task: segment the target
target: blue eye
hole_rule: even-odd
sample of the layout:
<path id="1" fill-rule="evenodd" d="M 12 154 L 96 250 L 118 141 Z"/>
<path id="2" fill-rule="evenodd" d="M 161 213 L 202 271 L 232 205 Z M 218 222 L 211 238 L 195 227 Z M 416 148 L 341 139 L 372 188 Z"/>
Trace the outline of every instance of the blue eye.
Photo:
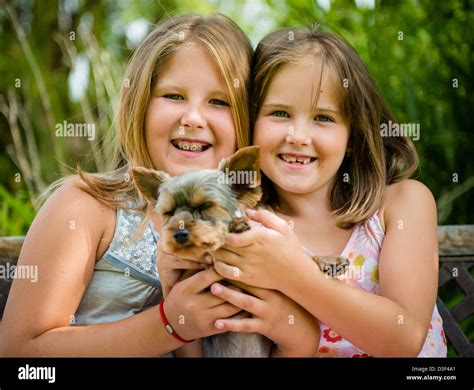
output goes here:
<path id="1" fill-rule="evenodd" d="M 285 118 L 289 118 L 289 114 L 285 111 L 279 110 L 277 111 L 275 111 L 270 114 L 272 116 L 280 117 Z"/>
<path id="2" fill-rule="evenodd" d="M 229 107 L 230 105 L 226 102 L 222 100 L 218 99 L 211 99 L 210 102 L 210 104 L 216 105 L 225 106 Z"/>
<path id="3" fill-rule="evenodd" d="M 333 120 L 329 117 L 325 115 L 317 115 L 315 118 L 315 120 L 323 122 L 334 122 L 334 120 Z"/>
<path id="4" fill-rule="evenodd" d="M 164 97 L 171 100 L 184 100 L 184 99 L 181 95 L 177 94 L 167 94 L 162 97 Z"/>

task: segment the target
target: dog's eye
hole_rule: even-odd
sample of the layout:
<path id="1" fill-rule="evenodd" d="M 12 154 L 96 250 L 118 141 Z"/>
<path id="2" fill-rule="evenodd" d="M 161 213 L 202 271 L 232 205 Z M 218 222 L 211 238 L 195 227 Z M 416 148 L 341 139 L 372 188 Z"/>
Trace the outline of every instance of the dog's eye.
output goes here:
<path id="1" fill-rule="evenodd" d="M 208 202 L 204 203 L 202 203 L 202 204 L 198 206 L 198 210 L 201 212 L 206 210 L 212 207 L 213 205 L 212 203 Z"/>
<path id="2" fill-rule="evenodd" d="M 171 210 L 166 212 L 163 214 L 166 216 L 172 217 L 174 214 L 174 210 Z"/>

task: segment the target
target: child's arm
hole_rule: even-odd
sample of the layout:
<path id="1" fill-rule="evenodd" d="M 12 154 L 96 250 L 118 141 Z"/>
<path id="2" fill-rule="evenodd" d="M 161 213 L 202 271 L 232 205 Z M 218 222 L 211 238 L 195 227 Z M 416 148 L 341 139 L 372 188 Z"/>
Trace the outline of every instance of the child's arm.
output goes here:
<path id="1" fill-rule="evenodd" d="M 336 280 L 327 279 L 317 267 L 304 265 L 298 274 L 300 278 L 286 284 L 284 292 L 349 341 L 374 356 L 417 356 L 423 345 L 426 336 L 437 294 L 438 256 L 436 205 L 430 192 L 426 187 L 416 181 L 405 181 L 394 185 L 388 189 L 385 204 L 386 233 L 379 260 L 380 296 L 351 287 Z"/>
<path id="2" fill-rule="evenodd" d="M 202 340 L 203 339 L 198 339 L 192 343 L 186 344 L 174 351 L 175 357 L 181 358 L 182 357 L 204 357 L 203 353 Z"/>
<path id="3" fill-rule="evenodd" d="M 385 202 L 385 216 L 386 234 L 379 260 L 380 296 L 354 288 L 339 281 L 327 278 L 297 244 L 293 233 L 279 218 L 259 211 L 260 221 L 274 230 L 270 232 L 255 232 L 257 238 L 245 233 L 231 237 L 230 245 L 238 246 L 241 254 L 219 251 L 215 259 L 225 258 L 225 263 L 215 262 L 216 270 L 224 277 L 265 288 L 276 288 L 299 304 L 346 339 L 373 356 L 417 356 L 425 340 L 437 293 L 438 253 L 436 207 L 433 197 L 425 186 L 415 181 L 407 180 L 388 187 Z"/>
<path id="4" fill-rule="evenodd" d="M 53 195 L 39 213 L 32 225 L 22 249 L 18 265 L 38 267 L 38 278 L 35 283 L 26 279 L 16 279 L 13 283 L 5 310 L 0 333 L 0 356 L 156 356 L 177 349 L 182 343 L 169 335 L 162 323 L 159 311 L 156 307 L 126 319 L 106 324 L 87 326 L 68 326 L 92 277 L 97 251 L 105 230 L 108 208 L 69 182 Z M 185 280 L 173 299 L 170 293 L 166 308 L 170 320 L 185 309 L 181 305 L 195 293 L 189 282 Z M 199 323 L 205 322 L 203 318 L 198 318 L 205 309 L 188 307 L 190 326 L 195 327 L 194 319 Z M 193 334 L 183 334 L 183 338 L 210 334 L 212 319 L 208 319 L 208 329 L 201 329 Z M 220 279 L 208 272 L 209 284 Z M 223 314 L 214 313 L 215 318 L 221 318 Z M 202 282 L 196 278 L 192 283 Z"/>
<path id="5" fill-rule="evenodd" d="M 166 298 L 174 285 L 178 282 L 186 279 L 198 271 L 209 267 L 197 262 L 189 260 L 178 258 L 163 251 L 161 244 L 159 240 L 157 247 L 157 266 L 163 293 L 163 297 Z M 175 350 L 174 353 L 175 357 L 203 357 L 202 339 L 198 339 L 192 343 L 186 344 Z"/>

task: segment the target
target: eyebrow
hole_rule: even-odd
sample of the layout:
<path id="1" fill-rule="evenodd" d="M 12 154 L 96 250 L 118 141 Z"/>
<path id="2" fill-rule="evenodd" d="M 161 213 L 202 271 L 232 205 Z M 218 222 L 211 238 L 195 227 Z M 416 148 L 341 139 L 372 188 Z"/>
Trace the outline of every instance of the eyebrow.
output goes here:
<path id="1" fill-rule="evenodd" d="M 329 112 L 333 113 L 337 115 L 341 115 L 338 111 L 330 109 L 328 109 L 317 107 L 316 110 L 319 111 Z"/>
<path id="2" fill-rule="evenodd" d="M 266 104 L 263 104 L 262 107 L 267 107 L 271 108 L 272 107 L 283 108 L 287 109 L 291 108 L 291 106 L 283 104 L 275 103 L 270 103 Z"/>
<path id="3" fill-rule="evenodd" d="M 154 90 L 175 90 L 180 92 L 185 90 L 185 87 L 179 86 L 175 84 L 171 84 L 163 83 L 161 86 L 158 82 L 155 86 Z M 229 98 L 229 94 L 225 91 L 216 90 L 213 90 L 209 91 L 208 95 L 219 95 L 219 97 L 222 97 Z"/>
<path id="4" fill-rule="evenodd" d="M 288 109 L 293 108 L 290 106 L 285 104 L 275 103 L 269 103 L 267 104 L 263 104 L 262 107 L 269 108 L 273 108 L 271 107 L 277 108 L 281 108 Z M 316 110 L 319 111 L 330 112 L 340 116 L 341 115 L 338 111 L 330 109 L 320 107 L 316 107 Z"/>
<path id="5" fill-rule="evenodd" d="M 183 90 L 183 88 L 174 84 L 169 84 L 165 83 L 161 84 L 157 82 L 154 89 L 160 90 L 167 89 L 177 90 L 179 91 Z"/>
<path id="6" fill-rule="evenodd" d="M 228 93 L 224 91 L 214 90 L 213 90 L 209 92 L 210 97 L 211 96 L 217 96 L 224 99 L 230 99 L 230 97 Z"/>

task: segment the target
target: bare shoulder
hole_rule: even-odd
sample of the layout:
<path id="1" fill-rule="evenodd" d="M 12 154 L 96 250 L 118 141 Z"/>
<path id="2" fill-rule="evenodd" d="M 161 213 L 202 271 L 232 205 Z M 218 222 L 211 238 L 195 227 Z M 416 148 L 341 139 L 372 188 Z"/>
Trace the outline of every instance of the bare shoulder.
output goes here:
<path id="1" fill-rule="evenodd" d="M 114 208 L 98 200 L 80 188 L 80 179 L 72 178 L 63 183 L 49 198 L 37 214 L 28 232 L 24 245 L 29 247 L 38 248 L 49 242 L 56 245 L 54 249 L 48 245 L 51 250 L 55 250 L 60 245 L 70 240 L 87 240 L 94 259 L 105 251 L 112 238 L 115 225 L 115 212 Z"/>
<path id="2" fill-rule="evenodd" d="M 58 188 L 51 196 L 45 204 L 36 218 L 43 220 L 49 225 L 56 223 L 71 230 L 78 230 L 87 232 L 87 235 L 93 238 L 92 242 L 97 242 L 97 251 L 98 259 L 103 254 L 110 243 L 115 229 L 115 209 L 84 191 L 80 186 L 84 183 L 78 178 L 71 178 Z"/>
<path id="3" fill-rule="evenodd" d="M 51 205 L 60 203 L 67 208 L 70 206 L 80 206 L 85 211 L 97 211 L 109 209 L 113 211 L 113 208 L 100 201 L 80 188 L 83 183 L 79 178 L 74 177 L 64 182 L 51 196 L 45 204 L 45 208 Z"/>
<path id="4" fill-rule="evenodd" d="M 398 216 L 410 214 L 414 217 L 420 216 L 428 214 L 436 216 L 436 203 L 433 195 L 426 185 L 416 180 L 407 179 L 387 186 L 382 206 L 379 212 L 379 216 L 385 230 L 388 223 L 393 220 Z"/>
<path id="5" fill-rule="evenodd" d="M 33 283 L 25 279 L 16 279 L 12 284 L 2 323 L 3 331 L 8 333 L 8 337 L 13 338 L 25 339 L 38 336 L 47 330 L 68 325 L 70 318 L 74 313 L 92 276 L 96 260 L 106 233 L 114 222 L 115 214 L 112 208 L 102 203 L 79 188 L 77 179 L 70 179 L 52 194 L 36 216 L 26 236 L 17 264 L 38 270 L 38 279 Z"/>

